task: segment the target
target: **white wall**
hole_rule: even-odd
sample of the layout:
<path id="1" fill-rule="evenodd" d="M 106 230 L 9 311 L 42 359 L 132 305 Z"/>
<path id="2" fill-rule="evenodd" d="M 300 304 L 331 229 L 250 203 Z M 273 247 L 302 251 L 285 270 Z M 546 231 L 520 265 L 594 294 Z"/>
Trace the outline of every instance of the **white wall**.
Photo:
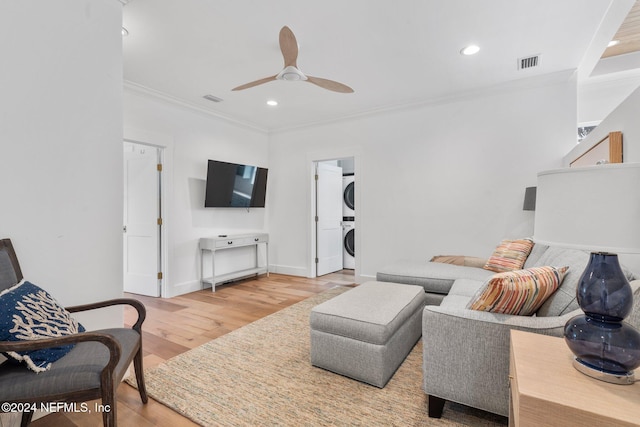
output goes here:
<path id="1" fill-rule="evenodd" d="M 637 70 L 621 73 L 617 73 L 611 76 L 603 76 L 590 78 L 586 83 L 579 85 L 578 90 L 578 124 L 591 123 L 599 123 L 621 104 L 634 90 L 640 86 L 640 74 Z"/>
<path id="2" fill-rule="evenodd" d="M 118 297 L 122 294 L 122 245 L 121 234 L 122 212 L 122 62 L 121 35 L 122 5 L 114 0 L 66 0 L 62 1 L 3 1 L 0 16 L 0 38 L 2 42 L 2 65 L 0 69 L 0 167 L 0 236 L 12 238 L 26 279 L 49 290 L 64 306 Z M 106 326 L 122 326 L 122 310 L 107 310 L 92 316 L 78 316 L 88 329 Z"/>
<path id="3" fill-rule="evenodd" d="M 569 152 L 564 158 L 563 166 L 568 166 L 570 162 L 584 153 L 595 144 L 603 139 L 609 132 L 616 131 L 621 131 L 623 135 L 623 160 L 625 163 L 634 162 L 640 162 L 640 122 L 638 114 L 640 111 L 640 88 L 637 88 L 625 99 L 584 139 Z"/>
<path id="4" fill-rule="evenodd" d="M 533 213 L 522 211 L 525 187 L 535 185 L 538 171 L 561 166 L 561 158 L 575 145 L 576 101 L 576 85 L 574 76 L 564 73 L 545 83 L 530 81 L 516 88 L 495 88 L 474 97 L 390 112 L 326 125 L 277 133 L 270 136 L 270 177 L 273 190 L 270 195 L 269 228 L 272 240 L 271 260 L 276 271 L 311 274 L 311 181 L 310 168 L 313 160 L 354 156 L 358 176 L 356 242 L 357 263 L 356 273 L 361 279 L 374 276 L 379 268 L 398 259 L 427 260 L 435 254 L 459 254 L 488 256 L 501 238 L 530 236 L 533 232 Z"/>
<path id="5" fill-rule="evenodd" d="M 164 296 L 168 297 L 201 289 L 198 240 L 203 237 L 257 231 L 267 231 L 267 209 L 255 208 L 251 210 L 204 208 L 204 196 L 208 159 L 250 164 L 268 168 L 268 137 L 266 133 L 232 123 L 222 119 L 142 94 L 127 88 L 124 93 L 124 137 L 131 140 L 163 146 L 165 154 L 164 178 L 166 199 L 163 217 L 167 232 L 164 240 L 167 246 L 167 257 L 164 270 Z M 217 255 L 217 273 L 222 273 L 255 261 L 249 247 L 232 255 L 226 252 Z M 266 204 L 270 203 L 271 181 L 269 177 Z"/>
<path id="6" fill-rule="evenodd" d="M 626 163 L 640 163 L 640 120 L 638 120 L 638 112 L 640 112 L 640 88 L 637 88 L 616 108 L 584 139 L 569 152 L 563 159 L 563 166 L 568 167 L 571 161 L 583 154 L 600 141 L 607 136 L 609 132 L 616 131 L 621 131 L 623 138 L 623 161 Z M 640 274 L 640 257 L 636 254 L 620 254 L 620 261 L 634 272 Z"/>
<path id="7" fill-rule="evenodd" d="M 593 124 L 599 123 L 621 104 L 634 90 L 640 86 L 640 52 L 634 52 L 600 59 L 588 78 L 578 84 L 578 124 L 582 125 L 586 123 Z"/>

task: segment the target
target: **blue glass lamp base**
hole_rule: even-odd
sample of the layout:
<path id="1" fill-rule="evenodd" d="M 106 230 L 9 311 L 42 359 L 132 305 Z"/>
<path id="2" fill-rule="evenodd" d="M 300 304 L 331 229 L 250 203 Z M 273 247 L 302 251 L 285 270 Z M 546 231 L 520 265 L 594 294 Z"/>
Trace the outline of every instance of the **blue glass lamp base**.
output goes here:
<path id="1" fill-rule="evenodd" d="M 635 381 L 634 370 L 640 366 L 640 332 L 631 325 L 623 321 L 633 310 L 633 291 L 619 264 L 617 255 L 603 252 L 592 252 L 588 263 L 578 283 L 576 295 L 578 303 L 584 314 L 572 317 L 565 325 L 564 332 L 565 341 L 575 356 L 574 367 L 582 373 L 594 378 L 614 384 L 631 384 Z"/>
<path id="2" fill-rule="evenodd" d="M 565 324 L 564 337 L 566 343 L 575 356 L 574 367 L 582 373 L 594 378 L 604 381 L 617 384 L 630 384 L 634 382 L 634 371 L 640 364 L 640 333 L 630 325 L 624 322 L 602 322 L 587 315 L 576 315 Z"/>
<path id="3" fill-rule="evenodd" d="M 602 371 L 586 364 L 576 357 L 573 362 L 573 366 L 580 372 L 586 375 L 596 379 L 610 383 L 622 385 L 631 385 L 636 381 L 635 378 L 634 371 L 627 372 L 626 374 L 616 374 Z"/>

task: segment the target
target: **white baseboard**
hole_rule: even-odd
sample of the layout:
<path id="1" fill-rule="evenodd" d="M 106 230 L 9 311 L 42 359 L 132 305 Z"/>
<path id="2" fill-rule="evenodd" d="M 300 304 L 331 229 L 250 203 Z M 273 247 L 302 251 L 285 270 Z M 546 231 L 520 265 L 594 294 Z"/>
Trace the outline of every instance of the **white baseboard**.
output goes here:
<path id="1" fill-rule="evenodd" d="M 196 280 L 194 281 L 189 281 L 167 287 L 167 291 L 163 298 L 169 298 L 193 292 L 198 291 L 203 289 L 200 280 Z M 306 267 L 302 267 L 279 265 L 270 264 L 269 268 L 269 272 L 279 274 L 302 277 L 310 277 Z M 361 275 L 358 277 L 367 280 L 375 280 L 375 275 Z M 360 283 L 362 280 L 358 280 Z"/>
<path id="2" fill-rule="evenodd" d="M 199 279 L 195 281 L 183 282 L 183 283 L 167 286 L 166 290 L 166 294 L 161 295 L 164 298 L 169 298 L 193 292 L 197 291 L 202 290 L 202 285 Z"/>
<path id="3" fill-rule="evenodd" d="M 295 276 L 304 277 L 308 277 L 308 269 L 305 267 L 301 267 L 278 265 L 270 264 L 269 268 L 269 272 L 274 273 Z"/>

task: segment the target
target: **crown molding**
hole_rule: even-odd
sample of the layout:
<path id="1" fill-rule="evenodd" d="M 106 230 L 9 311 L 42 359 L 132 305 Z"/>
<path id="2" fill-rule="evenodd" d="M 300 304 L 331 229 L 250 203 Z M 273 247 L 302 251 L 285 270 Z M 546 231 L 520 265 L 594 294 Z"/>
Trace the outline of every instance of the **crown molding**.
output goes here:
<path id="1" fill-rule="evenodd" d="M 350 114 L 314 121 L 309 121 L 292 125 L 270 128 L 212 111 L 185 100 L 128 80 L 124 80 L 124 88 L 140 94 L 164 101 L 183 108 L 220 119 L 239 126 L 266 134 L 275 134 L 326 125 L 384 114 L 392 112 L 422 108 L 427 106 L 444 104 L 517 91 L 552 85 L 569 81 L 575 74 L 576 70 L 564 70 L 553 73 L 524 78 L 472 90 L 454 93 L 445 96 L 414 100 L 361 111 Z"/>
<path id="2" fill-rule="evenodd" d="M 440 105 L 491 96 L 496 96 L 501 94 L 547 86 L 563 83 L 571 79 L 575 74 L 575 70 L 563 70 L 557 72 L 519 79 L 488 86 L 466 91 L 452 93 L 447 95 L 404 102 L 396 104 L 391 104 L 336 117 L 310 122 L 270 129 L 269 134 L 284 133 L 305 128 L 309 128 L 347 121 L 400 111 L 413 110 L 431 106 Z"/>
<path id="3" fill-rule="evenodd" d="M 249 122 L 239 120 L 235 118 L 203 108 L 195 104 L 147 87 L 131 81 L 124 80 L 123 85 L 125 89 L 145 96 L 164 101 L 176 106 L 220 119 L 238 126 L 263 133 L 269 133 L 268 129 Z"/>

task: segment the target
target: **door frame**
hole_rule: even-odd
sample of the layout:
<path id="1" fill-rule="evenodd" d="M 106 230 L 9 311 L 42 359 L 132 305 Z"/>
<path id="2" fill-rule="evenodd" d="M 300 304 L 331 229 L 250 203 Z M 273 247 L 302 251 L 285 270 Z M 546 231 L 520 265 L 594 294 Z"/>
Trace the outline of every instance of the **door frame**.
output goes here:
<path id="1" fill-rule="evenodd" d="M 150 143 L 143 141 L 134 140 L 129 138 L 123 138 L 123 143 L 131 143 L 144 146 L 151 148 L 156 149 L 158 154 L 158 161 L 163 165 L 161 173 L 159 173 L 159 212 L 162 223 L 158 228 L 158 268 L 162 273 L 162 279 L 159 279 L 160 298 L 168 296 L 167 289 L 168 268 L 167 257 L 167 239 L 166 239 L 168 227 L 167 214 L 166 205 L 167 207 L 166 194 L 167 178 L 166 155 L 164 146 Z M 121 255 L 124 257 L 124 253 Z"/>
<path id="2" fill-rule="evenodd" d="M 314 221 L 316 225 L 315 229 L 316 247 L 316 256 L 314 259 L 314 268 L 316 276 L 321 276 L 318 272 L 319 264 L 320 264 L 318 255 L 320 251 L 319 244 L 319 231 L 320 223 L 318 220 L 319 214 L 318 209 L 320 206 L 318 203 L 319 194 L 318 193 L 318 186 L 320 181 L 314 177 L 316 194 L 316 200 Z M 315 162 L 314 166 L 315 166 L 316 175 L 319 176 L 319 170 L 322 164 L 332 164 L 331 166 L 336 168 L 336 173 L 338 168 L 340 171 L 340 189 L 342 186 L 343 169 L 337 165 L 339 159 L 329 161 Z M 340 204 L 340 220 L 339 220 L 341 232 L 341 236 L 339 242 L 339 251 L 342 257 L 343 249 L 343 238 L 342 234 L 344 233 L 343 225 L 342 204 Z M 344 267 L 342 261 L 340 262 L 341 268 L 335 271 L 334 272 L 342 270 Z M 331 274 L 329 273 L 325 273 L 321 275 Z M 339 200 L 343 200 L 341 196 Z M 319 217 L 320 221 L 323 217 Z M 342 190 L 340 193 L 342 197 Z"/>
<path id="3" fill-rule="evenodd" d="M 308 202 L 308 222 L 307 235 L 309 244 L 307 248 L 308 262 L 308 269 L 307 278 L 313 278 L 318 277 L 316 268 L 315 259 L 317 255 L 316 222 L 315 224 L 316 202 L 315 167 L 320 162 L 353 158 L 355 175 L 358 176 L 359 182 L 362 182 L 362 175 L 363 167 L 359 148 L 351 147 L 334 150 L 330 153 L 309 153 L 307 156 L 307 161 L 310 195 Z M 358 206 L 358 217 L 357 222 L 361 223 L 364 214 L 361 201 L 361 191 L 355 191 L 355 205 Z M 355 268 L 354 273 L 356 278 L 360 275 L 361 255 L 362 251 L 358 250 L 355 255 Z M 355 238 L 355 244 L 356 248 L 363 247 L 360 243 L 362 233 L 356 233 Z"/>

